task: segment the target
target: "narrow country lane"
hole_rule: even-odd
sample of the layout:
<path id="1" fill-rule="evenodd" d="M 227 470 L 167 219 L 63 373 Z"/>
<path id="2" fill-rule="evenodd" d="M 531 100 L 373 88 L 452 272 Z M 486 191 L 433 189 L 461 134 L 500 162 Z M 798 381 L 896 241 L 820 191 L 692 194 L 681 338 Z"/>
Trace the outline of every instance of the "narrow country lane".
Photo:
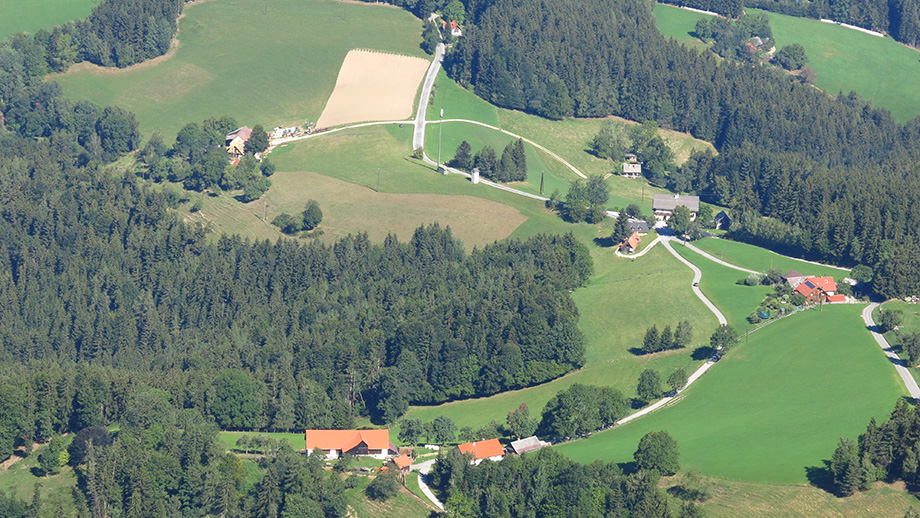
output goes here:
<path id="1" fill-rule="evenodd" d="M 692 289 L 696 295 L 716 317 L 720 325 L 727 325 L 727 320 L 721 312 L 701 291 L 698 285 L 702 276 L 701 270 L 674 250 L 671 243 L 675 238 L 668 236 L 661 236 L 662 243 L 669 252 L 680 261 L 690 268 L 694 273 Z M 715 257 L 709 256 L 710 259 L 718 261 Z M 737 267 L 731 266 L 737 269 Z"/>
<path id="2" fill-rule="evenodd" d="M 920 400 L 920 387 L 903 360 L 899 358 L 883 335 L 879 332 L 872 316 L 873 310 L 881 305 L 873 301 L 862 311 L 862 317 L 868 329 L 875 340 L 889 358 L 903 381 L 911 397 L 915 400 Z"/>

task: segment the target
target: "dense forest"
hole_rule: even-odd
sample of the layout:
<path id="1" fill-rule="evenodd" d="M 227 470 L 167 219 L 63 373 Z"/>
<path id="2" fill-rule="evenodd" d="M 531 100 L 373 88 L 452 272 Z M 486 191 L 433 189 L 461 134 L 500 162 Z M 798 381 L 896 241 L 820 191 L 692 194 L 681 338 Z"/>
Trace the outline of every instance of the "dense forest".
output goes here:
<path id="1" fill-rule="evenodd" d="M 744 0 L 677 0 L 664 3 L 711 11 L 733 18 L 741 17 L 743 6 L 767 10 L 787 15 L 817 19 L 828 19 L 888 34 L 897 41 L 913 46 L 920 46 L 920 0 L 864 0 L 860 1 L 840 0 Z"/>

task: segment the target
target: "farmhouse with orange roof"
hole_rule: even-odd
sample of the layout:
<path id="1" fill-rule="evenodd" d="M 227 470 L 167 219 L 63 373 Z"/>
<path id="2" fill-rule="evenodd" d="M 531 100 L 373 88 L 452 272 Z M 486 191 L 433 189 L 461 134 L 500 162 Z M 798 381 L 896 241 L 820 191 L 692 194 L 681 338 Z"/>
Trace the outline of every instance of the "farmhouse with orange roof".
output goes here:
<path id="1" fill-rule="evenodd" d="M 305 430 L 306 453 L 309 454 L 317 449 L 322 450 L 326 455 L 327 459 L 336 459 L 343 455 L 348 454 L 356 456 L 368 456 L 382 460 L 398 454 L 398 449 L 389 439 L 389 431 L 385 429 L 376 429 L 372 430 Z"/>
<path id="2" fill-rule="evenodd" d="M 497 438 L 486 440 L 469 442 L 458 445 L 459 450 L 463 455 L 469 453 L 473 455 L 472 464 L 478 464 L 484 460 L 492 460 L 494 461 L 501 460 L 505 454 L 504 449 Z"/>

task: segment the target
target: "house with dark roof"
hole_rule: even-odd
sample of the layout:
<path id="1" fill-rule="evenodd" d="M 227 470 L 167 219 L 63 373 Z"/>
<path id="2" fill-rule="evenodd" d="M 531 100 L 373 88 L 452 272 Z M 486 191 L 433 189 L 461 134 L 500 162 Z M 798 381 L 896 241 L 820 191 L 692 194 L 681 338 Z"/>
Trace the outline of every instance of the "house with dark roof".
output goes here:
<path id="1" fill-rule="evenodd" d="M 398 449 L 389 439 L 389 431 L 385 429 L 376 429 L 372 430 L 305 430 L 306 453 L 310 454 L 317 449 L 324 451 L 328 460 L 336 459 L 346 454 L 357 456 L 368 456 L 382 460 L 398 454 Z"/>
<path id="2" fill-rule="evenodd" d="M 732 219 L 725 211 L 721 211 L 715 216 L 714 220 L 715 228 L 721 230 L 727 230 L 731 227 L 732 223 Z"/>
<path id="3" fill-rule="evenodd" d="M 504 449 L 497 438 L 487 440 L 470 442 L 457 445 L 461 454 L 472 454 L 472 464 L 478 464 L 485 460 L 497 461 L 502 459 L 505 454 Z"/>
<path id="4" fill-rule="evenodd" d="M 696 215 L 699 211 L 699 207 L 700 201 L 698 196 L 670 194 L 653 194 L 653 212 L 659 220 L 667 221 L 670 217 L 676 207 L 681 206 L 687 207 L 691 214 L 691 220 L 695 220 Z"/>
<path id="5" fill-rule="evenodd" d="M 628 230 L 632 233 L 646 234 L 650 232 L 650 227 L 646 221 L 642 220 L 630 220 L 628 224 Z"/>

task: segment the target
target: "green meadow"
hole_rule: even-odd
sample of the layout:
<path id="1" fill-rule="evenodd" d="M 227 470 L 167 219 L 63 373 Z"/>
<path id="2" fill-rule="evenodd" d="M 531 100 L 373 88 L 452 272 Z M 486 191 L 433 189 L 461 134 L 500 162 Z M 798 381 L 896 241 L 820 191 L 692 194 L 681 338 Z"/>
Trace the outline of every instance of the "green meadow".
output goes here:
<path id="1" fill-rule="evenodd" d="M 737 280 L 745 278 L 748 274 L 716 263 L 677 243 L 673 243 L 673 248 L 682 256 L 698 267 L 702 273 L 700 284 L 700 289 L 722 312 L 728 321 L 740 334 L 752 328 L 746 319 L 757 307 L 768 293 L 772 292 L 772 288 L 765 286 L 747 286 L 736 284 Z"/>
<path id="2" fill-rule="evenodd" d="M 464 119 L 482 122 L 528 138 L 562 157 L 585 175 L 617 173 L 607 180 L 612 188 L 608 208 L 620 208 L 632 203 L 640 205 L 646 213 L 651 213 L 651 195 L 667 191 L 652 187 L 642 179 L 632 180 L 619 177 L 620 162 L 596 158 L 588 152 L 588 144 L 607 120 L 624 125 L 636 124 L 621 118 L 589 119 L 566 118 L 560 121 L 552 121 L 517 111 L 495 107 L 458 85 L 442 70 L 439 74 L 427 118 L 430 122 L 440 119 L 440 110 L 444 108 L 444 119 Z M 514 186 L 530 193 L 539 193 L 540 174 L 544 173 L 544 195 L 549 196 L 555 188 L 564 196 L 570 182 L 577 178 L 576 174 L 553 157 L 528 145 L 528 180 Z M 490 129 L 467 123 L 444 123 L 441 146 L 442 160 L 447 161 L 453 157 L 457 147 L 462 140 L 470 142 L 474 153 L 486 145 L 493 146 L 498 156 L 512 137 Z M 708 149 L 715 153 L 712 145 L 683 133 L 662 129 L 658 132 L 675 153 L 677 163 L 682 164 L 694 150 Z M 426 132 L 425 150 L 430 157 L 437 157 L 439 126 L 429 125 Z"/>
<path id="3" fill-rule="evenodd" d="M 804 48 L 809 60 L 807 65 L 812 67 L 817 74 L 815 85 L 832 95 L 854 91 L 874 104 L 889 109 L 894 119 L 904 122 L 920 114 L 920 52 L 900 44 L 890 38 L 881 38 L 843 27 L 814 20 L 767 12 L 777 48 L 799 42 Z M 696 21 L 709 16 L 658 3 L 654 10 L 661 33 L 698 48 L 707 48 L 704 44 L 692 36 Z M 754 9 L 746 9 L 750 13 L 766 12 Z"/>
<path id="4" fill-rule="evenodd" d="M 224 115 L 234 116 L 241 124 L 270 127 L 316 121 L 333 89 L 340 66 L 349 50 L 361 48 L 425 57 L 421 49 L 421 21 L 403 9 L 386 6 L 323 0 L 277 0 L 266 4 L 237 0 L 222 0 L 188 7 L 179 27 L 179 46 L 175 54 L 167 59 L 122 70 L 103 69 L 95 66 L 78 65 L 66 73 L 54 77 L 61 85 L 66 96 L 76 99 L 85 98 L 102 105 L 116 104 L 135 113 L 144 135 L 158 129 L 170 143 L 178 130 L 187 123 Z"/>
<path id="5" fill-rule="evenodd" d="M 836 279 L 841 279 L 849 274 L 849 270 L 825 265 L 820 265 L 783 256 L 766 249 L 744 243 L 723 239 L 707 238 L 693 242 L 694 246 L 720 259 L 737 266 L 758 271 L 765 272 L 772 268 L 785 272 L 794 269 L 806 275 L 821 276 L 830 276 Z"/>
<path id="6" fill-rule="evenodd" d="M 31 455 L 16 462 L 0 472 L 0 491 L 10 496 L 29 502 L 32 498 L 36 483 L 41 484 L 40 493 L 43 503 L 49 507 L 60 505 L 66 507 L 72 505 L 70 490 L 77 482 L 76 472 L 69 466 L 63 466 L 57 474 L 48 476 L 40 476 L 38 458 L 38 454 L 48 445 L 46 444 L 35 449 Z M 65 445 L 69 445 L 72 437 L 63 437 Z"/>
<path id="7" fill-rule="evenodd" d="M 802 484 L 807 482 L 808 468 L 824 466 L 822 460 L 830 457 L 840 436 L 854 438 L 863 431 L 870 418 L 884 419 L 905 390 L 887 359 L 873 342 L 860 317 L 861 305 L 840 305 L 805 312 L 769 325 L 751 336 L 749 342 L 737 345 L 702 378 L 685 392 L 679 403 L 622 426 L 559 446 L 560 451 L 580 462 L 599 460 L 629 463 L 640 437 L 652 430 L 667 430 L 680 446 L 682 471 L 699 470 L 708 475 L 736 480 L 777 484 Z"/>
<path id="8" fill-rule="evenodd" d="M 99 0 L 0 0 L 0 40 L 5 39 L 9 35 L 22 32 L 34 33 L 40 29 L 53 27 L 73 20 L 82 19 L 88 16 Z"/>

